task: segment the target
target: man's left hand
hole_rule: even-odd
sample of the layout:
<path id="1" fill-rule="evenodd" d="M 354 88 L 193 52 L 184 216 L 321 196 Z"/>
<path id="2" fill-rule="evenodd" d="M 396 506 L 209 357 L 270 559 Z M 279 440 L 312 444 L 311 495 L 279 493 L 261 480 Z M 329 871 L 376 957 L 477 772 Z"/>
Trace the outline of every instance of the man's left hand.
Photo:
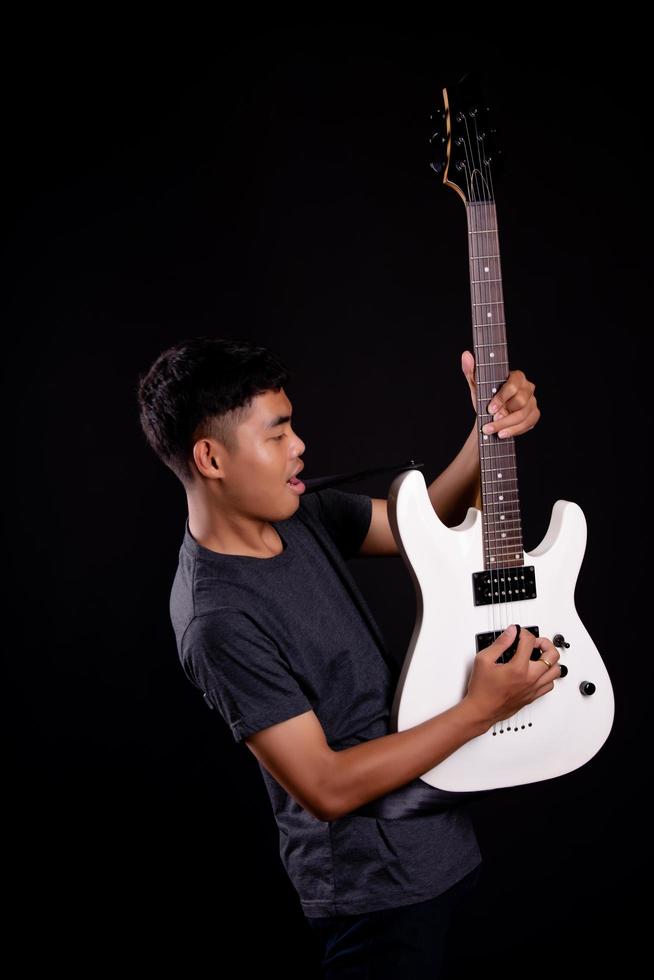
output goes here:
<path id="1" fill-rule="evenodd" d="M 536 384 L 527 379 L 522 370 L 512 370 L 498 392 L 493 395 L 491 401 L 486 405 L 478 406 L 477 386 L 474 378 L 475 359 L 473 353 L 465 350 L 461 358 L 461 367 L 469 385 L 474 409 L 479 414 L 492 414 L 493 420 L 484 425 L 482 431 L 486 433 L 497 433 L 498 437 L 515 436 L 530 430 L 534 427 L 540 418 L 541 413 L 538 407 L 534 393 Z"/>

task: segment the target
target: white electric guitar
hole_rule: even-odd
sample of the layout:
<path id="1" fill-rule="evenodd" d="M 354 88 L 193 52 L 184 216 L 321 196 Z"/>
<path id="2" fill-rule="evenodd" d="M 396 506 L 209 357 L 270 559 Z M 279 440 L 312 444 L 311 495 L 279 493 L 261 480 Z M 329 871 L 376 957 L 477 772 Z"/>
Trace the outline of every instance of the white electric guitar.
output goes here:
<path id="1" fill-rule="evenodd" d="M 482 426 L 492 419 L 486 408 L 509 374 L 496 210 L 491 169 L 497 158 L 491 149 L 488 110 L 474 91 L 475 79 L 466 74 L 455 87 L 443 88 L 443 160 L 431 166 L 459 196 L 466 208 L 476 381 L 482 508 L 470 507 L 462 524 L 449 529 L 434 512 L 422 472 L 413 468 L 396 476 L 389 489 L 389 519 L 399 548 L 413 580 L 417 598 L 417 619 L 399 678 L 391 713 L 391 728 L 398 731 L 415 726 L 456 704 L 464 697 L 475 655 L 497 638 L 509 624 L 516 623 L 538 636 L 549 636 L 560 651 L 561 677 L 555 680 L 553 689 L 464 745 L 419 778 L 433 787 L 452 792 L 484 791 L 554 778 L 582 766 L 598 752 L 611 731 L 614 715 L 614 696 L 608 672 L 574 605 L 575 586 L 586 545 L 586 521 L 580 506 L 568 500 L 556 500 L 547 532 L 540 545 L 529 553 L 523 550 L 514 438 L 483 434 Z M 510 660 L 519 638 L 497 661 Z M 542 652 L 534 649 L 533 660 Z"/>

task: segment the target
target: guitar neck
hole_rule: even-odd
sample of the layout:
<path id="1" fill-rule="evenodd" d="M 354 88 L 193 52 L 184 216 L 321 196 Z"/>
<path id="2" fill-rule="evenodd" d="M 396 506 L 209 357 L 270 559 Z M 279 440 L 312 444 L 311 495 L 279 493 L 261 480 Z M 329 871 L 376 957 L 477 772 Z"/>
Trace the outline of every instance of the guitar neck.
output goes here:
<path id="1" fill-rule="evenodd" d="M 496 208 L 494 201 L 466 202 L 473 339 L 478 404 L 480 477 L 484 546 L 484 568 L 489 569 L 524 565 L 515 444 L 513 437 L 499 438 L 496 433 L 484 434 L 480 428 L 491 419 L 486 407 L 509 375 L 509 367 Z"/>

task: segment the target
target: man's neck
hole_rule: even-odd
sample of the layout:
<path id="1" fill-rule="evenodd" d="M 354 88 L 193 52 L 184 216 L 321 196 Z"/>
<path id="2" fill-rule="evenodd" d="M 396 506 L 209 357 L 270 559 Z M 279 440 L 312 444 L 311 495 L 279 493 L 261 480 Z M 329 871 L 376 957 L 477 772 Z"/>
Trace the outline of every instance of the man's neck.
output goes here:
<path id="1" fill-rule="evenodd" d="M 284 550 L 283 542 L 277 530 L 270 522 L 264 521 L 254 524 L 250 521 L 246 536 L 242 533 L 244 525 L 224 520 L 222 516 L 217 521 L 214 515 L 208 515 L 205 508 L 198 508 L 189 502 L 188 518 L 190 535 L 201 545 L 209 550 L 222 554 L 247 556 L 264 559 L 274 557 Z"/>

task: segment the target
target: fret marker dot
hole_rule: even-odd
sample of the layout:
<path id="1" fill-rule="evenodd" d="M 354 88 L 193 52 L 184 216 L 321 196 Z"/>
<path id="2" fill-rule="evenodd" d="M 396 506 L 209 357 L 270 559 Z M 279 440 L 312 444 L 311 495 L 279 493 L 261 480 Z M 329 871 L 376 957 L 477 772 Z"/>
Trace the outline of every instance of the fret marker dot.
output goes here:
<path id="1" fill-rule="evenodd" d="M 485 266 L 487 267 L 484 267 L 484 271 L 487 272 L 489 271 L 489 267 Z"/>
<path id="2" fill-rule="evenodd" d="M 494 357 L 495 356 L 494 352 L 491 352 L 490 355 L 490 357 Z"/>
<path id="3" fill-rule="evenodd" d="M 487 318 L 491 318 L 492 314 L 493 313 L 489 312 L 487 314 Z"/>
<path id="4" fill-rule="evenodd" d="M 502 532 L 501 535 L 502 538 L 506 537 L 506 532 Z"/>
<path id="5" fill-rule="evenodd" d="M 499 496 L 499 500 L 503 500 L 504 499 L 503 494 L 500 494 Z"/>
<path id="6" fill-rule="evenodd" d="M 502 473 L 500 472 L 497 474 L 498 478 L 502 478 Z"/>

